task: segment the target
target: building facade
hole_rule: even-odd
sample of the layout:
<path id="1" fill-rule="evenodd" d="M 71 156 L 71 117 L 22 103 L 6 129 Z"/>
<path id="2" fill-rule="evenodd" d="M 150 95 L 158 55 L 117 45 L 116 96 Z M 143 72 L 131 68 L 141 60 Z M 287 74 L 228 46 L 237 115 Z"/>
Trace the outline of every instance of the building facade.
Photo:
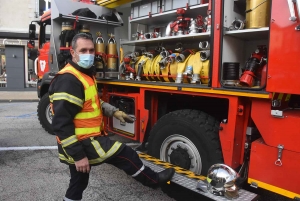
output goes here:
<path id="1" fill-rule="evenodd" d="M 0 6 L 0 90 L 19 90 L 33 88 L 35 87 L 35 77 L 34 62 L 36 57 L 37 47 L 33 51 L 27 48 L 28 35 L 29 25 L 31 21 L 38 20 L 45 10 L 50 7 L 50 2 L 46 0 L 22 0 L 23 1 L 15 0 L 2 0 Z"/>

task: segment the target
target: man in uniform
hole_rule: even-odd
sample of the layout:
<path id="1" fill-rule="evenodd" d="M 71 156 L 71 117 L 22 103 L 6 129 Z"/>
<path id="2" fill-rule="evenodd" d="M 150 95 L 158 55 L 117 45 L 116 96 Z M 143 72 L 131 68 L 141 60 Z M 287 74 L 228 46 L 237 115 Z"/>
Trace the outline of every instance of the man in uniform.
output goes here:
<path id="1" fill-rule="evenodd" d="M 56 136 L 58 144 L 59 158 L 61 162 L 69 165 L 71 179 L 66 193 L 64 199 L 66 201 L 81 200 L 83 191 L 87 188 L 91 166 L 107 163 L 115 166 L 120 169 L 124 170 L 126 174 L 130 175 L 135 179 L 143 184 L 151 187 L 155 187 L 170 180 L 176 171 L 172 168 L 156 173 L 148 167 L 144 166 L 136 152 L 131 148 L 120 142 L 111 140 L 105 135 L 103 128 L 103 115 L 110 117 L 114 116 L 122 122 L 133 123 L 134 120 L 126 114 L 109 104 L 100 100 L 97 89 L 97 85 L 94 78 L 92 66 L 94 62 L 94 54 L 95 52 L 93 40 L 89 35 L 81 33 L 76 35 L 72 41 L 72 48 L 70 52 L 72 56 L 72 60 L 60 71 L 52 81 L 49 91 L 51 105 L 54 116 L 52 121 L 53 131 Z"/>

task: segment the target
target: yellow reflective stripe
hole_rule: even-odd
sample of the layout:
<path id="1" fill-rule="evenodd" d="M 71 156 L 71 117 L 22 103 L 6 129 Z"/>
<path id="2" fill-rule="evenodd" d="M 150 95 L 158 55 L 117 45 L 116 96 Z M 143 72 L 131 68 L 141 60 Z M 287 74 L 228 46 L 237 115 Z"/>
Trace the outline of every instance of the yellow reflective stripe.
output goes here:
<path id="1" fill-rule="evenodd" d="M 90 128 L 75 128 L 75 134 L 78 135 L 85 135 L 95 133 L 100 133 L 101 129 L 100 128 L 100 123 L 99 121 L 99 126 Z"/>
<path id="2" fill-rule="evenodd" d="M 62 154 L 59 154 L 59 159 L 67 161 L 69 160 Z"/>
<path id="3" fill-rule="evenodd" d="M 293 198 L 292 199 L 296 197 L 300 197 L 300 194 L 299 194 L 295 192 L 289 191 L 285 189 L 279 187 L 260 181 L 250 178 L 248 178 L 248 182 L 250 185 L 253 181 L 254 182 L 258 185 L 258 187 L 266 189 L 275 193 L 280 194 L 289 198 Z"/>
<path id="4" fill-rule="evenodd" d="M 111 147 L 109 151 L 105 153 L 103 149 L 101 147 L 98 141 L 97 141 L 92 138 L 92 143 L 96 151 L 100 157 L 95 159 L 91 159 L 89 160 L 89 164 L 95 164 L 103 162 L 105 160 L 110 157 L 117 152 L 120 147 L 121 147 L 122 143 L 118 142 L 115 142 L 113 146 Z M 71 164 L 74 164 L 75 162 L 73 158 L 67 154 L 65 150 L 63 148 L 63 150 L 68 157 L 68 158 L 63 155 L 64 154 L 59 154 L 59 159 L 60 159 L 67 162 Z"/>
<path id="5" fill-rule="evenodd" d="M 77 137 L 75 136 L 77 135 L 73 135 L 61 141 L 61 143 L 62 147 L 66 147 L 78 141 Z"/>
<path id="6" fill-rule="evenodd" d="M 97 94 L 97 90 L 94 85 L 92 86 L 91 86 L 85 89 L 85 100 L 89 100 L 93 98 L 95 95 L 95 91 Z"/>
<path id="7" fill-rule="evenodd" d="M 285 101 L 289 101 L 291 96 L 291 94 L 287 94 L 286 99 L 285 97 Z"/>
<path id="8" fill-rule="evenodd" d="M 86 119 L 98 117 L 101 113 L 100 109 L 98 109 L 92 112 L 82 112 L 78 113 L 75 117 L 75 119 Z"/>
<path id="9" fill-rule="evenodd" d="M 63 150 L 65 154 L 68 158 L 67 158 L 62 154 L 59 153 L 59 159 L 64 160 L 71 164 L 74 164 L 75 162 L 73 158 L 69 155 L 67 153 L 63 147 L 62 146 L 62 150 Z"/>
<path id="10" fill-rule="evenodd" d="M 95 149 L 99 156 L 99 158 L 95 159 L 89 160 L 90 164 L 93 164 L 102 162 L 106 159 L 110 157 L 118 151 L 118 150 L 122 144 L 123 143 L 117 142 L 116 141 L 112 147 L 111 147 L 109 151 L 105 153 L 101 146 L 99 142 L 95 140 L 91 140 L 93 141 L 91 142 L 93 145 Z"/>
<path id="11" fill-rule="evenodd" d="M 59 100 L 65 100 L 77 105 L 81 107 L 83 107 L 83 100 L 80 99 L 75 96 L 72 95 L 64 92 L 60 92 L 58 93 L 54 93 L 54 94 L 50 96 L 50 101 Z"/>
<path id="12" fill-rule="evenodd" d="M 98 107 L 96 103 L 96 98 L 95 98 L 97 93 L 96 88 L 93 86 L 89 87 L 89 88 L 85 90 L 85 100 L 90 100 L 92 101 L 92 105 L 93 109 L 97 109 Z"/>
<path id="13" fill-rule="evenodd" d="M 109 158 L 110 157 L 118 151 L 122 144 L 123 143 L 121 143 L 117 141 L 114 143 L 114 144 L 107 153 L 106 152 L 105 158 Z"/>
<path id="14" fill-rule="evenodd" d="M 53 95 L 49 95 L 50 104 L 51 103 L 53 103 Z"/>
<path id="15" fill-rule="evenodd" d="M 100 157 L 101 158 L 103 158 L 104 157 L 106 153 L 105 152 L 100 145 L 101 144 L 97 141 L 93 139 L 92 138 L 91 142 L 93 145 L 96 151 Z"/>
<path id="16" fill-rule="evenodd" d="M 98 107 L 96 103 L 96 97 L 94 97 L 96 96 L 92 97 L 92 106 L 94 110 L 94 111 L 98 109 Z"/>
<path id="17" fill-rule="evenodd" d="M 98 159 L 93 159 L 89 160 L 89 163 L 92 164 L 97 164 L 103 162 L 103 159 L 101 158 L 96 158 Z"/>
<path id="18" fill-rule="evenodd" d="M 50 102 L 53 102 L 53 95 L 51 95 L 49 96 Z"/>
<path id="19" fill-rule="evenodd" d="M 93 78 L 96 90 L 98 91 L 98 87 L 97 82 L 94 76 Z"/>
<path id="20" fill-rule="evenodd" d="M 70 164 L 75 164 L 75 161 L 73 160 L 71 160 L 67 158 L 62 154 L 59 154 L 59 159 L 63 160 L 69 163 Z"/>
<path id="21" fill-rule="evenodd" d="M 74 159 L 67 153 L 63 147 L 62 148 L 65 154 L 68 158 L 68 161 L 70 161 L 70 163 L 75 163 Z"/>
<path id="22" fill-rule="evenodd" d="M 59 73 L 63 72 L 61 73 L 63 73 L 69 70 L 73 71 L 72 70 L 72 67 L 71 66 L 67 66 L 65 67 L 61 70 L 60 71 Z"/>
<path id="23" fill-rule="evenodd" d="M 59 72 L 64 72 L 69 71 L 67 70 L 74 72 L 72 73 L 76 74 L 79 79 L 83 84 L 85 88 L 88 88 L 89 86 L 88 82 L 81 76 L 80 72 L 73 67 L 72 66 L 68 66 L 64 68 Z"/>
<path id="24" fill-rule="evenodd" d="M 79 71 L 72 67 L 72 72 L 73 72 L 77 75 L 79 79 L 83 84 L 85 88 L 88 88 L 89 86 L 88 82 L 84 79 Z"/>
<path id="25" fill-rule="evenodd" d="M 284 94 L 282 93 L 279 94 L 277 99 L 280 100 L 282 100 Z"/>

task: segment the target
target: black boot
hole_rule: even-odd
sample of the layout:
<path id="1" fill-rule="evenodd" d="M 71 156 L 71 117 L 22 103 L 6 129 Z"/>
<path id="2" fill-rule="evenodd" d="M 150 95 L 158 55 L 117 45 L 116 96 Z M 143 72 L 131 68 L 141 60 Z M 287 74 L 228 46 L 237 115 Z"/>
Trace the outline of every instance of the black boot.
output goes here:
<path id="1" fill-rule="evenodd" d="M 175 169 L 173 168 L 168 168 L 158 173 L 158 181 L 160 184 L 165 183 L 169 181 L 170 181 L 173 176 L 175 172 Z"/>

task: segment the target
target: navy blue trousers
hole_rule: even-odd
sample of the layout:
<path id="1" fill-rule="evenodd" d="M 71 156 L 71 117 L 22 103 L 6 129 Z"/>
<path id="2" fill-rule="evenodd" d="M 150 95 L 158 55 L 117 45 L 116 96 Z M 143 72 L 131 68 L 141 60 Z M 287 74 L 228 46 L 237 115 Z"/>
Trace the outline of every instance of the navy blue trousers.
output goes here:
<path id="1" fill-rule="evenodd" d="M 131 175 L 135 175 L 133 178 L 141 183 L 146 186 L 152 187 L 156 187 L 158 184 L 158 177 L 157 173 L 152 170 L 148 167 L 144 166 L 144 170 L 143 168 L 143 164 L 138 155 L 131 147 L 125 146 L 118 154 L 112 157 L 105 161 L 105 163 L 110 164 L 118 168 L 123 170 L 126 174 Z M 81 200 L 83 192 L 86 188 L 88 184 L 89 178 L 89 173 L 77 172 L 75 165 L 69 165 L 70 173 L 71 177 L 69 187 L 67 190 L 65 197 L 71 200 Z M 142 169 L 142 171 L 138 171 Z"/>

